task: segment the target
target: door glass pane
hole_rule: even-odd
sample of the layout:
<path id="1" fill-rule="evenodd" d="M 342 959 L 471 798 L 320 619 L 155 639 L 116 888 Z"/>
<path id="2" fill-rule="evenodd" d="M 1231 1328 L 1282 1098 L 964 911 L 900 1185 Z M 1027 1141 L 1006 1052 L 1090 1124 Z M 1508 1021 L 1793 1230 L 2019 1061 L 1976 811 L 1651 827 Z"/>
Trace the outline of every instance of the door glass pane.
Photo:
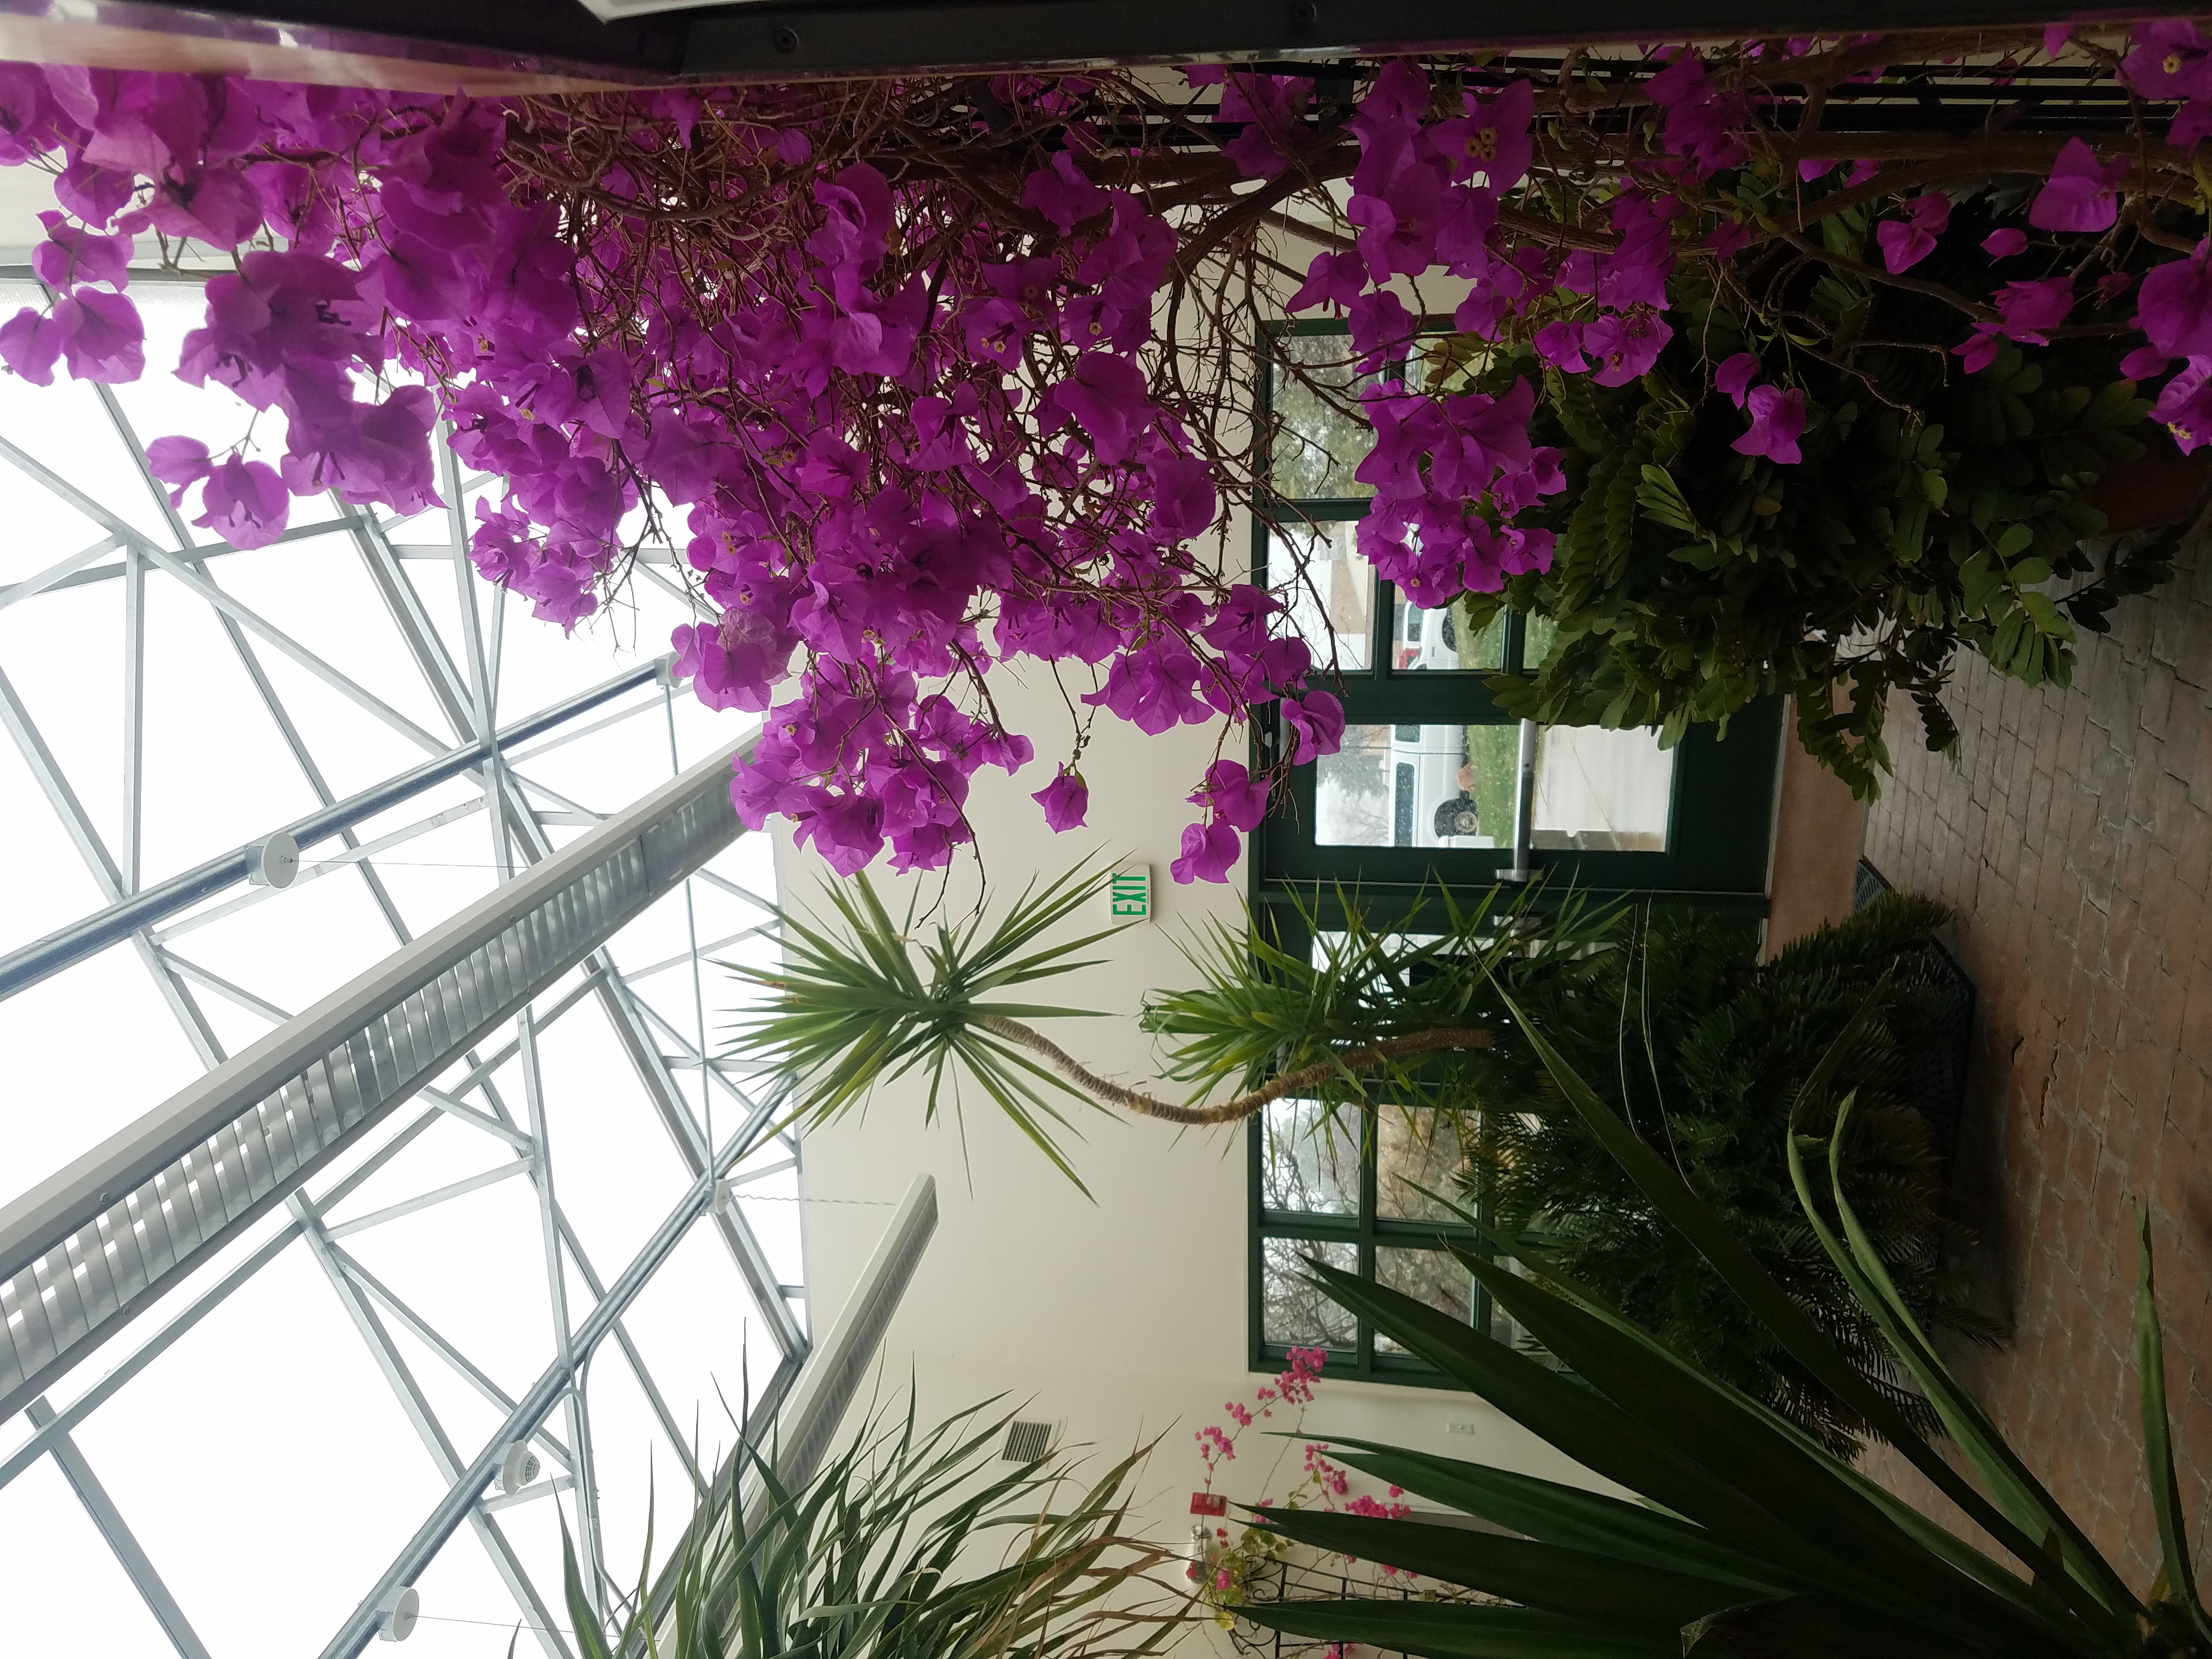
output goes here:
<path id="1" fill-rule="evenodd" d="M 1538 743 L 1533 846 L 1556 850 L 1664 852 L 1676 750 L 1660 749 L 1656 729 L 1607 730 L 1596 727 L 1546 727 Z"/>
<path id="2" fill-rule="evenodd" d="M 1557 638 L 1557 623 L 1548 617 L 1533 614 L 1528 617 L 1524 636 L 1522 659 L 1523 672 L 1533 672 L 1540 666 L 1550 653 Z"/>
<path id="3" fill-rule="evenodd" d="M 1385 1109 L 1377 1112 L 1376 1132 L 1377 1170 L 1376 1212 L 1380 1218 L 1460 1222 L 1461 1218 L 1446 1204 L 1425 1195 L 1425 1191 L 1457 1200 L 1455 1177 L 1462 1162 L 1455 1123 L 1448 1113 Z"/>
<path id="4" fill-rule="evenodd" d="M 1355 548 L 1356 521 L 1342 520 L 1312 524 L 1291 524 L 1268 531 L 1267 586 L 1286 605 L 1288 628 L 1310 647 L 1316 663 L 1325 669 L 1333 662 L 1342 672 L 1364 671 L 1370 667 L 1376 581 L 1371 564 Z"/>
<path id="5" fill-rule="evenodd" d="M 1348 726 L 1339 753 L 1316 762 L 1315 843 L 1322 846 L 1482 848 L 1510 843 L 1513 774 L 1518 728 L 1504 726 L 1427 723 Z M 1499 732 L 1504 736 L 1503 793 L 1498 791 L 1497 750 Z"/>
<path id="6" fill-rule="evenodd" d="M 1357 412 L 1356 391 L 1359 380 L 1353 367 L 1353 352 L 1347 334 L 1279 336 L 1272 375 L 1273 409 L 1280 422 L 1273 446 L 1271 486 L 1274 495 L 1287 500 L 1366 499 L 1373 491 L 1352 475 L 1374 444 L 1372 428 Z"/>
<path id="7" fill-rule="evenodd" d="M 1262 1340 L 1267 1343 L 1352 1349 L 1357 1328 L 1353 1316 L 1304 1278 L 1309 1258 L 1349 1273 L 1358 1271 L 1358 1247 L 1347 1242 L 1300 1239 L 1267 1239 L 1262 1241 Z"/>
<path id="8" fill-rule="evenodd" d="M 1380 1285 L 1409 1296 L 1464 1324 L 1470 1322 L 1474 1292 L 1471 1277 L 1456 1259 L 1443 1250 L 1384 1248 L 1376 1250 L 1376 1279 Z M 1378 1329 L 1374 1335 L 1376 1352 L 1402 1353 L 1409 1351 Z"/>
<path id="9" fill-rule="evenodd" d="M 1361 1115 L 1356 1110 L 1325 1113 L 1318 1103 L 1306 1100 L 1279 1100 L 1267 1106 L 1261 1179 L 1262 1206 L 1266 1211 L 1310 1213 L 1357 1214 L 1359 1195 Z"/>
<path id="10" fill-rule="evenodd" d="M 1444 609 L 1427 610 L 1412 604 L 1401 592 L 1395 597 L 1392 667 L 1396 671 L 1498 671 L 1503 667 L 1506 612 L 1501 610 L 1480 630 L 1471 629 L 1467 623 L 1465 599 L 1456 599 Z"/>

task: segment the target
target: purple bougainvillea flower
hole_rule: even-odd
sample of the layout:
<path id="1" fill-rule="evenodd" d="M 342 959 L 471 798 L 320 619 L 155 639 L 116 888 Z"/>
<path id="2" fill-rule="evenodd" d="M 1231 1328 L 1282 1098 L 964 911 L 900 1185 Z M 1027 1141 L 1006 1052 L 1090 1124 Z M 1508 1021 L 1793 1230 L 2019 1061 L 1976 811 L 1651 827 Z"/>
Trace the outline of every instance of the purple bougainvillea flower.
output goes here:
<path id="1" fill-rule="evenodd" d="M 282 535 L 289 519 L 289 493 L 274 467 L 234 455 L 210 471 L 203 487 L 202 514 L 192 521 L 213 531 L 234 547 L 246 550 L 268 544 Z"/>
<path id="2" fill-rule="evenodd" d="M 1581 354 L 1581 343 L 1583 324 L 1557 320 L 1540 328 L 1533 337 L 1532 345 L 1539 358 L 1548 366 L 1569 374 L 1585 374 L 1589 367 Z"/>
<path id="3" fill-rule="evenodd" d="M 1087 786 L 1079 772 L 1064 765 L 1060 768 L 1052 781 L 1031 797 L 1042 805 L 1048 827 L 1057 834 L 1085 826 L 1088 801 Z"/>
<path id="4" fill-rule="evenodd" d="M 2047 57 L 2056 58 L 2063 52 L 2072 36 L 2072 26 L 2065 23 L 2055 23 L 2046 26 L 2044 35 L 2044 50 Z"/>
<path id="5" fill-rule="evenodd" d="M 2014 228 L 2004 228 L 1993 232 L 1982 241 L 1981 247 L 1992 259 L 2013 257 L 2025 251 L 2028 244 L 2025 233 Z"/>
<path id="6" fill-rule="evenodd" d="M 1735 354 L 1723 362 L 1715 372 L 1714 383 L 1717 390 L 1731 398 L 1739 409 L 1745 407 L 1747 390 L 1761 372 L 1761 362 L 1754 354 L 1746 351 Z"/>
<path id="7" fill-rule="evenodd" d="M 157 480 L 174 486 L 167 496 L 172 506 L 181 505 L 187 487 L 208 475 L 214 466 L 205 442 L 185 436 L 168 436 L 155 440 L 146 447 L 149 470 Z"/>
<path id="8" fill-rule="evenodd" d="M 1335 306 L 1347 306 L 1363 292 L 1366 284 L 1365 262 L 1356 252 L 1318 254 L 1310 265 L 1305 283 L 1286 302 L 1286 309 L 1295 312 L 1325 303 Z"/>
<path id="9" fill-rule="evenodd" d="M 120 234 L 100 234 L 68 222 L 61 213 L 49 210 L 37 215 L 48 236 L 33 248 L 31 261 L 35 276 L 50 287 L 60 290 L 78 283 L 103 283 L 119 290 L 128 284 L 128 263 L 132 252 L 131 238 Z"/>
<path id="10" fill-rule="evenodd" d="M 2172 380 L 2153 406 L 2151 416 L 2166 426 L 2177 445 L 2185 455 L 2212 441 L 2212 380 L 2201 370 L 2193 368 Z"/>
<path id="11" fill-rule="evenodd" d="M 1723 258 L 1730 258 L 1749 245 L 1753 239 L 1751 228 L 1737 219 L 1725 219 L 1721 222 L 1705 240 L 1705 246 Z"/>
<path id="12" fill-rule="evenodd" d="M 1607 386 L 1621 386 L 1647 373 L 1672 335 L 1673 330 L 1656 312 L 1640 311 L 1627 316 L 1605 316 L 1584 328 L 1582 343 L 1584 352 L 1599 360 L 1594 378 L 1596 384 Z"/>
<path id="13" fill-rule="evenodd" d="M 1181 855 L 1170 865 L 1173 879 L 1182 885 L 1199 881 L 1224 883 L 1242 852 L 1239 835 L 1224 822 L 1188 824 L 1182 833 Z"/>
<path id="14" fill-rule="evenodd" d="M 1063 235 L 1072 232 L 1075 225 L 1106 210 L 1109 204 L 1108 193 L 1091 182 L 1082 172 L 1073 155 L 1064 149 L 1054 154 L 1050 166 L 1030 174 L 1024 185 L 1022 204 L 1052 222 Z"/>
<path id="15" fill-rule="evenodd" d="M 2154 378 L 2166 373 L 2172 365 L 2172 359 L 2166 354 L 2152 346 L 2145 346 L 2130 352 L 2121 360 L 2120 371 L 2124 377 L 2139 381 Z"/>
<path id="16" fill-rule="evenodd" d="M 1111 465 L 1129 459 L 1151 411 L 1148 387 L 1141 368 L 1129 358 L 1108 352 L 1088 352 L 1078 359 L 1073 374 L 1048 388 L 1045 395 L 1086 434 L 1100 462 Z"/>
<path id="17" fill-rule="evenodd" d="M 2208 252 L 2212 251 L 2212 241 L 2201 241 L 2187 258 L 2159 265 L 2144 276 L 2138 293 L 2138 322 L 2151 346 L 2167 356 L 2212 356 L 2212 272 L 2208 272 Z M 4 332 L 0 332 L 0 347 L 4 347 Z"/>
<path id="18" fill-rule="evenodd" d="M 1155 501 L 1150 527 L 1155 534 L 1170 542 L 1200 535 L 1212 525 L 1218 510 L 1218 498 L 1210 466 L 1203 459 L 1168 455 L 1146 464 L 1146 471 Z"/>
<path id="19" fill-rule="evenodd" d="M 63 343 L 61 334 L 52 318 L 33 308 L 24 307 L 0 328 L 0 357 L 12 372 L 38 386 L 52 385 L 53 368 L 60 356 Z"/>
<path id="20" fill-rule="evenodd" d="M 2069 140 L 2061 151 L 2048 179 L 2030 204 L 2029 222 L 2039 228 L 2076 232 L 2100 231 L 2111 228 L 2118 216 L 2116 188 L 2130 167 L 2124 155 L 2100 166 L 2089 145 L 2077 138 Z"/>
<path id="21" fill-rule="evenodd" d="M 2045 331 L 2061 325 L 2075 303 L 2071 279 L 2062 276 L 2035 281 L 2008 283 L 1994 298 L 2001 319 L 1998 329 L 2008 337 L 2024 343 L 2049 344 Z"/>
<path id="22" fill-rule="evenodd" d="M 1972 332 L 1966 341 L 1952 349 L 1954 354 L 1961 356 L 1963 367 L 1969 373 L 1978 373 L 1990 363 L 1996 356 L 2001 335 L 1996 325 L 1986 323 L 1976 323 Z"/>
<path id="23" fill-rule="evenodd" d="M 144 369 L 144 330 L 136 307 L 126 296 L 91 287 L 82 287 L 54 301 L 52 322 L 59 336 L 63 356 L 73 379 L 114 385 L 136 381 Z"/>
<path id="24" fill-rule="evenodd" d="M 1291 739 L 1289 763 L 1295 765 L 1333 754 L 1340 748 L 1346 722 L 1342 704 L 1332 693 L 1310 690 L 1301 697 L 1284 697 L 1280 706 L 1285 731 Z"/>
<path id="25" fill-rule="evenodd" d="M 1242 763 L 1221 759 L 1211 765 L 1199 790 L 1188 798 L 1192 804 L 1208 806 L 1215 818 L 1235 830 L 1248 832 L 1257 829 L 1266 812 L 1269 790 L 1268 781 L 1264 776 L 1254 777 Z"/>
<path id="26" fill-rule="evenodd" d="M 2185 103 L 2168 127 L 2167 143 L 2175 148 L 2185 151 L 2191 149 L 2212 132 L 2212 99 L 2192 99 Z"/>
<path id="27" fill-rule="evenodd" d="M 1802 459 L 1798 441 L 1806 423 L 1806 404 L 1803 391 L 1796 389 L 1784 391 L 1769 385 L 1752 388 L 1747 395 L 1746 408 L 1753 421 L 1750 428 L 1730 446 L 1740 453 L 1767 458 L 1780 465 L 1797 465 Z"/>
<path id="28" fill-rule="evenodd" d="M 2135 34 L 2133 47 L 2122 60 L 2121 73 L 2130 86 L 2145 97 L 2160 100 L 2197 100 L 2212 98 L 2212 44 L 2189 21 L 2168 20 L 2150 22 Z"/>
<path id="29" fill-rule="evenodd" d="M 1424 131 L 1423 143 L 1447 163 L 1454 180 L 1465 180 L 1480 173 L 1492 191 L 1507 191 L 1526 175 L 1531 156 L 1530 127 L 1534 113 L 1534 85 L 1529 80 L 1516 78 L 1495 96 L 1485 98 L 1471 91 L 1463 94 L 1464 114 L 1434 124 Z"/>
<path id="30" fill-rule="evenodd" d="M 1876 233 L 1887 269 L 1893 274 L 1901 273 L 1935 249 L 1936 240 L 1948 223 L 1952 204 L 1949 198 L 1939 191 L 1926 191 L 1907 204 L 1907 218 L 1902 221 L 1886 221 L 1878 225 Z"/>
<path id="31" fill-rule="evenodd" d="M 1224 154 L 1247 178 L 1272 178 L 1280 173 L 1305 133 L 1300 119 L 1311 98 L 1314 82 L 1310 77 L 1234 73 L 1226 76 L 1218 109 L 1221 121 L 1244 123 L 1243 132 L 1223 147 Z"/>
<path id="32" fill-rule="evenodd" d="M 1810 182 L 1826 176 L 1843 164 L 1839 159 L 1807 158 L 1798 162 L 1798 174 L 1801 181 Z"/>

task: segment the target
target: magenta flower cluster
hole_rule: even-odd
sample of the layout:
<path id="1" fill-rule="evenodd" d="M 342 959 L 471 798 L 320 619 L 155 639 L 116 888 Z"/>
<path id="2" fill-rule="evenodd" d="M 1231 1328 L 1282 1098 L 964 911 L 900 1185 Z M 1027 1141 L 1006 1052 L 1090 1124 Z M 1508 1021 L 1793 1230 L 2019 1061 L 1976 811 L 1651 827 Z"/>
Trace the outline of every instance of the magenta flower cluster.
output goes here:
<path id="1" fill-rule="evenodd" d="M 1287 1368 L 1269 1382 L 1255 1389 L 1251 1405 L 1235 1401 L 1224 1402 L 1224 1409 L 1237 1426 L 1233 1432 L 1212 1424 L 1194 1433 L 1206 1471 L 1206 1489 L 1209 1492 L 1218 1465 L 1234 1459 L 1236 1441 L 1256 1419 L 1270 1417 L 1276 1405 L 1302 1407 L 1313 1401 L 1315 1382 L 1324 1369 L 1327 1355 L 1323 1349 L 1292 1346 L 1286 1351 Z"/>
<path id="2" fill-rule="evenodd" d="M 280 537 L 294 497 L 325 491 L 406 514 L 439 504 L 430 436 L 442 418 L 459 459 L 505 481 L 504 498 L 474 505 L 475 565 L 565 628 L 593 611 L 624 564 L 642 506 L 688 514 L 687 557 L 716 614 L 675 634 L 680 668 L 708 706 L 766 713 L 765 734 L 732 792 L 748 824 L 782 813 L 842 872 L 889 852 L 895 869 L 935 867 L 971 836 L 963 807 L 977 770 L 1025 765 L 1033 743 L 998 720 L 983 678 L 994 664 L 1027 657 L 1098 671 L 1085 702 L 1152 732 L 1249 715 L 1281 696 L 1304 757 L 1333 751 L 1343 726 L 1336 700 L 1304 686 L 1310 653 L 1281 629 L 1279 603 L 1248 586 L 1221 586 L 1190 549 L 1222 510 L 1214 479 L 1143 366 L 1176 231 L 1131 193 L 1096 185 L 1083 152 L 1062 149 L 1023 182 L 1020 207 L 1056 231 L 1032 257 L 1008 258 L 996 233 L 945 248 L 930 268 L 893 272 L 887 254 L 912 223 L 911 202 L 871 165 L 817 168 L 805 126 L 777 120 L 776 91 L 717 94 L 757 148 L 758 183 L 802 233 L 763 252 L 755 283 L 700 303 L 671 252 L 618 213 L 590 234 L 502 161 L 514 112 L 498 104 L 188 76 L 0 66 L 0 161 L 56 167 L 58 204 L 33 262 L 54 297 L 0 325 L 0 360 L 28 380 L 130 380 L 144 370 L 144 331 L 126 291 L 131 237 L 151 234 L 238 257 L 207 285 L 206 324 L 188 337 L 178 374 L 225 386 L 267 419 L 226 452 L 185 437 L 153 444 L 154 471 L 203 527 L 243 548 Z M 1266 805 L 1267 782 L 1227 762 L 1206 775 L 1176 878 L 1221 880 Z M 704 106 L 690 90 L 636 94 L 634 116 L 685 140 Z M 1037 798 L 1054 830 L 1083 823 L 1088 790 L 1069 766 Z M 623 292 L 660 290 L 656 314 L 607 324 L 614 269 Z M 1024 388 L 1024 353 L 1042 343 L 1066 372 Z M 1006 82 L 1003 95 L 1053 97 L 1052 83 Z"/>
<path id="3" fill-rule="evenodd" d="M 192 244 L 225 257 L 175 372 L 227 388 L 255 413 L 230 447 L 169 436 L 149 446 L 154 473 L 199 526 L 240 548 L 281 537 L 294 499 L 319 492 L 407 514 L 441 504 L 431 441 L 441 421 L 460 459 L 505 482 L 472 509 L 475 565 L 564 628 L 591 614 L 623 576 L 644 523 L 682 514 L 681 550 L 713 611 L 672 641 L 702 702 L 765 715 L 763 737 L 732 788 L 748 824 L 781 814 L 838 870 L 936 868 L 972 836 L 966 805 L 978 771 L 1024 767 L 1036 745 L 999 716 L 988 674 L 1024 658 L 1092 678 L 1079 702 L 1148 732 L 1243 723 L 1273 708 L 1289 765 L 1334 753 L 1345 719 L 1273 595 L 1223 580 L 1193 544 L 1221 521 L 1223 494 L 1154 334 L 1179 253 L 1178 224 L 1127 188 L 1103 129 L 1073 117 L 1081 82 L 1011 76 L 989 82 L 993 106 L 1061 124 L 997 222 L 937 234 L 927 173 L 825 158 L 820 105 L 799 88 L 665 88 L 599 100 L 592 117 L 686 152 L 708 124 L 741 167 L 763 232 L 702 275 L 623 165 L 592 176 L 589 199 L 547 183 L 561 107 L 147 73 L 0 64 L 0 165 L 38 162 L 57 176 L 33 267 L 52 297 L 0 324 L 0 362 L 29 380 L 130 381 L 146 370 L 144 329 L 128 293 L 132 238 Z M 1541 143 L 1533 84 L 1504 73 L 1440 87 L 1411 61 L 1384 64 L 1351 118 L 1350 246 L 1316 258 L 1288 306 L 1345 314 L 1376 442 L 1357 471 L 1374 496 L 1357 537 L 1377 570 L 1425 607 L 1549 566 L 1550 532 L 1516 520 L 1565 487 L 1559 453 L 1528 441 L 1534 386 L 1437 394 L 1424 381 L 1404 280 L 1443 270 L 1467 284 L 1455 325 L 1481 340 L 1525 342 L 1548 369 L 1618 386 L 1646 373 L 1671 339 L 1667 285 L 1683 258 L 1725 258 L 1769 233 L 1715 193 L 1762 142 L 1759 110 L 1705 52 L 1672 48 L 1645 84 L 1655 132 L 1579 239 L 1531 235 L 1516 203 Z M 2154 411 L 2188 450 L 2212 439 L 2212 243 L 2142 277 L 2130 374 L 2164 379 Z M 1248 179 L 1279 181 L 1307 143 L 1312 80 L 1215 70 L 1230 161 Z M 2212 42 L 2185 21 L 2136 29 L 2119 74 L 2136 94 L 2179 106 L 2167 141 L 2189 153 L 2212 131 Z M 2120 304 L 2124 277 L 2087 289 L 2053 261 L 1999 286 L 1954 349 L 1972 369 L 2009 341 L 2046 343 L 2086 300 Z M 1270 780 L 1224 757 L 1200 781 L 1172 872 L 1178 881 L 1224 881 L 1268 805 Z M 2057 158 L 2027 213 L 2043 240 L 2115 225 L 2142 158 L 2075 141 Z M 1718 364 L 1715 384 L 1743 411 L 1742 453 L 1795 465 L 1809 417 L 1804 395 L 1749 361 Z M 1949 199 L 1923 191 L 1875 234 L 1886 271 L 1904 280 L 1947 232 Z M 1085 823 L 1084 734 L 1036 801 L 1055 831 Z M 1991 261 L 2028 260 L 2039 244 L 2008 227 L 1983 244 Z"/>

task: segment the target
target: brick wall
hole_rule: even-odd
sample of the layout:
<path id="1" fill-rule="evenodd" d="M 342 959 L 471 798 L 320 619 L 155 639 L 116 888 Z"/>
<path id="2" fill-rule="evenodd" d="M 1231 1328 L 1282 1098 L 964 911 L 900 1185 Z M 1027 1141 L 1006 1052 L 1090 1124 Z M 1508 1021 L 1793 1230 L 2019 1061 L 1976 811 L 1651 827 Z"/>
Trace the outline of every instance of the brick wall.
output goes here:
<path id="1" fill-rule="evenodd" d="M 2130 1332 L 2136 1270 L 2131 1203 L 2150 1205 L 2186 1515 L 2203 1573 L 2212 1523 L 2212 548 L 2201 544 L 2166 591 L 2122 605 L 2111 635 L 2085 640 L 2073 688 L 2032 690 L 1964 655 L 1948 703 L 1963 731 L 1958 765 L 1926 751 L 1910 708 L 1892 714 L 1891 745 L 1898 774 L 1869 817 L 1866 854 L 1893 884 L 1936 896 L 1956 912 L 1950 944 L 1980 992 L 1969 1103 L 1957 1158 L 1961 1194 L 1978 1212 L 1984 1299 L 2014 1322 L 2014 1340 L 2002 1351 L 1954 1354 L 1963 1376 L 2031 1464 L 2140 1588 L 2154 1571 L 2157 1547 L 2142 1485 Z M 1880 1455 L 1870 1466 L 1901 1492 L 1947 1509 L 1899 1459 Z"/>

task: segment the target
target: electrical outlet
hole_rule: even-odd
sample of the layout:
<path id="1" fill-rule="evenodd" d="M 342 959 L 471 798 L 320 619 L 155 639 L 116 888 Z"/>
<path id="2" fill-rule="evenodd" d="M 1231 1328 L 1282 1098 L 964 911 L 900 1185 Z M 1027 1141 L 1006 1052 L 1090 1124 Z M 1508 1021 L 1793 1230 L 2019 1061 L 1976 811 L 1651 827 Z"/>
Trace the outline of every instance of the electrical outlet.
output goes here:
<path id="1" fill-rule="evenodd" d="M 1473 1435 L 1479 1432 L 1479 1425 L 1472 1421 L 1450 1421 L 1447 1425 L 1448 1432 L 1456 1435 Z"/>

